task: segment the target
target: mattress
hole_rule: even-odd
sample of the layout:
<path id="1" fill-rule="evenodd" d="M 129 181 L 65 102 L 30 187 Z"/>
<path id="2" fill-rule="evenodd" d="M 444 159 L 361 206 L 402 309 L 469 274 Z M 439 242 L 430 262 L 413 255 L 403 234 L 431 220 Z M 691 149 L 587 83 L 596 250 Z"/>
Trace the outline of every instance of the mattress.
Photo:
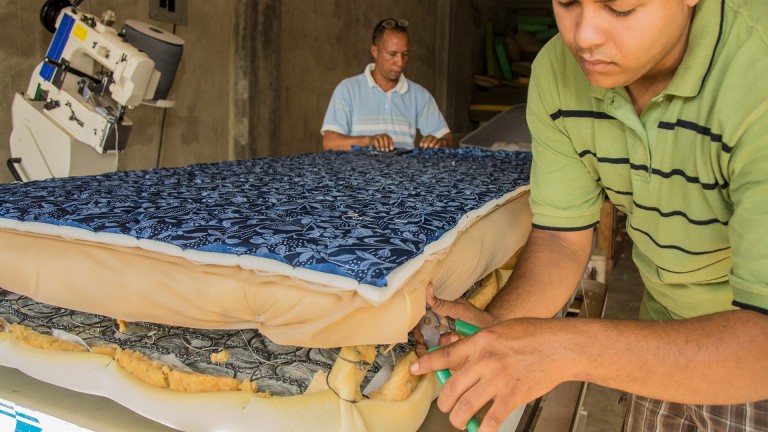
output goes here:
<path id="1" fill-rule="evenodd" d="M 465 148 L 421 151 L 399 155 L 369 151 L 329 152 L 0 185 L 0 304 L 5 329 L 14 322 L 60 338 L 132 349 L 175 369 L 252 382 L 274 397 L 244 391 L 182 392 L 153 387 L 131 375 L 111 356 L 94 352 L 72 352 L 28 346 L 0 331 L 0 363 L 52 384 L 82 392 L 106 396 L 144 416 L 183 431 L 248 430 L 256 422 L 265 430 L 415 430 L 421 424 L 440 386 L 428 375 L 401 401 L 367 399 L 351 402 L 332 389 L 307 392 L 317 371 L 329 372 L 343 358 L 340 347 L 376 345 L 378 353 L 362 379 L 361 388 L 372 385 L 413 347 L 410 332 L 425 311 L 425 287 L 432 281 L 436 295 L 454 300 L 521 250 L 528 235 L 531 217 L 527 198 L 531 154 Z M 225 351 L 232 356 L 223 365 L 212 361 L 210 354 Z"/>
<path id="2" fill-rule="evenodd" d="M 496 152 L 467 148 L 423 151 L 402 155 L 364 151 L 321 153 L 217 163 L 0 185 L 0 287 L 46 303 L 120 319 L 207 329 L 257 329 L 276 343 L 316 348 L 404 342 L 424 311 L 424 289 L 431 280 L 438 296 L 451 299 L 463 294 L 472 284 L 502 264 L 522 246 L 530 229 L 530 212 L 527 200 L 531 155 L 524 152 Z"/>

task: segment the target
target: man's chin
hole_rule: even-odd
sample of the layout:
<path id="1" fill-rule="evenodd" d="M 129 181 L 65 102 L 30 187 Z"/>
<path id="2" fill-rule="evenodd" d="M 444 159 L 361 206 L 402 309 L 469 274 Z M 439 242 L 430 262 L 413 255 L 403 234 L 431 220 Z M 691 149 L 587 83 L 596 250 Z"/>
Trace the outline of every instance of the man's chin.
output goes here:
<path id="1" fill-rule="evenodd" d="M 604 74 L 592 73 L 584 71 L 586 77 L 591 84 L 597 87 L 608 89 L 613 88 L 617 88 L 624 87 L 629 84 L 628 80 L 625 77 L 614 74 Z"/>

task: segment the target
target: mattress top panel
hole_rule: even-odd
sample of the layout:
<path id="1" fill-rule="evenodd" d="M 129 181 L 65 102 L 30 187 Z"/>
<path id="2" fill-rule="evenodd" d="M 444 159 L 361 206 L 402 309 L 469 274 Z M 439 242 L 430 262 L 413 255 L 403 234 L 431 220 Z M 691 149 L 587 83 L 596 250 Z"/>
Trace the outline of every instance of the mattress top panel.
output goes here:
<path id="1" fill-rule="evenodd" d="M 185 250 L 265 258 L 300 269 L 313 270 L 354 279 L 359 283 L 379 287 L 387 286 L 387 276 L 399 266 L 423 252 L 426 246 L 457 225 L 465 215 L 529 183 L 531 154 L 527 152 L 488 151 L 475 148 L 423 150 L 401 155 L 371 151 L 327 152 L 192 165 L 183 167 L 117 172 L 94 176 L 62 178 L 0 185 L 0 218 L 23 222 L 35 222 L 76 228 L 99 233 L 111 233 L 160 242 Z"/>

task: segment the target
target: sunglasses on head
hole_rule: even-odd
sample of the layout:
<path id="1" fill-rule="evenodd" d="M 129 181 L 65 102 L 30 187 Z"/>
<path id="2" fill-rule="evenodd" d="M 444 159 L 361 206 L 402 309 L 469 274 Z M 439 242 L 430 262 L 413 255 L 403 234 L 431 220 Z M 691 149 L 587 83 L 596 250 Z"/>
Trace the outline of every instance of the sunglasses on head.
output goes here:
<path id="1" fill-rule="evenodd" d="M 383 21 L 382 20 L 381 27 L 387 29 L 388 29 L 396 27 L 407 28 L 409 24 L 407 20 L 399 19 L 398 20 L 392 19 L 387 19 Z"/>

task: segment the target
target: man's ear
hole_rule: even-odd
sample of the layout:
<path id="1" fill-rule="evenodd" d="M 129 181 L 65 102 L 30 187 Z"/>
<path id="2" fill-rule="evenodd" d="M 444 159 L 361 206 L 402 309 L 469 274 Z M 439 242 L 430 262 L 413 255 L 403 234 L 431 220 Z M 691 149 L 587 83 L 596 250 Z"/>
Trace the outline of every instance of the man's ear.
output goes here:
<path id="1" fill-rule="evenodd" d="M 378 48 L 376 44 L 372 44 L 370 50 L 371 54 L 374 59 L 376 59 L 378 55 Z"/>
<path id="2" fill-rule="evenodd" d="M 700 0 L 686 0 L 686 3 L 688 7 L 694 7 L 698 4 Z"/>

